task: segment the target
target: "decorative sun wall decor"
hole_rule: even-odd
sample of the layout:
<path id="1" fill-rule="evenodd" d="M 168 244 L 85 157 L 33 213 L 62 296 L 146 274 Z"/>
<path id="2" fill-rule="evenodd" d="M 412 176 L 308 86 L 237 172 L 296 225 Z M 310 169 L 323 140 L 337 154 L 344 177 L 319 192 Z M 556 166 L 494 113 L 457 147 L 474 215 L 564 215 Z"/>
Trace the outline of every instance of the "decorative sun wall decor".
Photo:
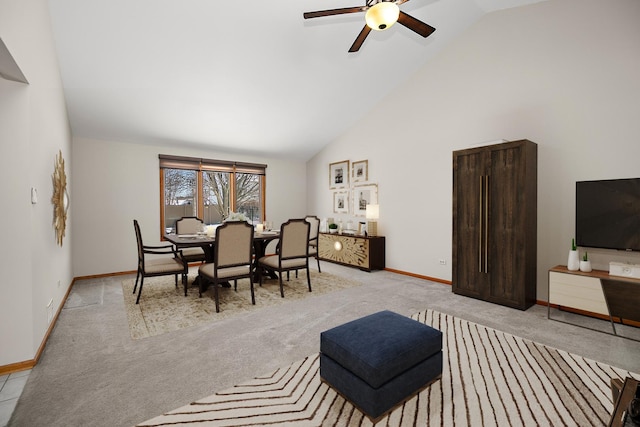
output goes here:
<path id="1" fill-rule="evenodd" d="M 67 214 L 69 203 L 69 199 L 67 191 L 67 180 L 64 168 L 64 161 L 61 150 L 60 150 L 55 162 L 54 172 L 52 176 L 53 186 L 53 195 L 51 200 L 54 206 L 54 216 L 53 223 L 56 234 L 57 243 L 62 246 L 65 234 Z"/>

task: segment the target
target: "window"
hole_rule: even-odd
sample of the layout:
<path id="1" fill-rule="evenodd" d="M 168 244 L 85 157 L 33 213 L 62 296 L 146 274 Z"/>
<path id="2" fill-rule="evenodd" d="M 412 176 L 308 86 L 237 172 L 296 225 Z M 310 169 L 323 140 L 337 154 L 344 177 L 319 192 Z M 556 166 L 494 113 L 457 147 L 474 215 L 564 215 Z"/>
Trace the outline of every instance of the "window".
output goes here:
<path id="1" fill-rule="evenodd" d="M 173 156 L 159 155 L 161 199 L 161 222 L 164 232 L 170 232 L 174 230 L 176 220 L 184 216 L 195 216 L 201 218 L 208 225 L 221 223 L 231 212 L 242 213 L 254 224 L 264 222 L 265 190 L 265 177 L 266 165 Z"/>

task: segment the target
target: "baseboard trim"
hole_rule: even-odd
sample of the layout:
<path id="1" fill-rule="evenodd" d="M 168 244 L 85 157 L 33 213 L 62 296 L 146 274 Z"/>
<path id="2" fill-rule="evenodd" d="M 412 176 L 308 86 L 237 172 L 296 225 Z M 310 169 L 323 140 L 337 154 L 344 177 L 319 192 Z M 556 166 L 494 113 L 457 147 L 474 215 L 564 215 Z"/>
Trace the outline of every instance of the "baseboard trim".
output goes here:
<path id="1" fill-rule="evenodd" d="M 94 275 L 81 276 L 73 278 L 73 282 L 80 280 L 92 279 L 109 277 L 116 276 L 134 274 L 138 271 L 134 270 L 130 270 L 132 271 L 126 271 L 110 273 L 106 273 Z"/>
<path id="2" fill-rule="evenodd" d="M 400 270 L 393 269 L 389 268 L 385 268 L 384 270 L 394 273 L 404 275 L 421 279 L 440 283 L 445 284 L 450 286 L 452 285 L 452 281 L 421 275 Z M 536 300 L 535 305 L 547 306 L 547 302 L 543 300 Z M 629 324 L 636 326 L 630 321 L 625 321 Z M 606 319 L 608 320 L 608 316 Z"/>
<path id="3" fill-rule="evenodd" d="M 76 279 L 75 277 L 72 281 L 65 294 L 63 300 L 59 306 L 53 318 L 33 359 L 0 366 L 0 375 L 4 375 L 31 369 L 37 364 L 44 351 L 47 342 L 56 324 L 62 309 L 66 302 Z"/>
<path id="4" fill-rule="evenodd" d="M 36 366 L 45 349 L 48 340 L 56 324 L 62 309 L 64 306 L 76 281 L 84 279 L 107 277 L 136 273 L 136 270 L 128 272 L 120 272 L 86 276 L 74 277 L 64 296 L 63 300 L 57 310 L 51 322 L 33 359 L 27 360 L 6 365 L 0 365 L 0 375 L 5 375 L 31 369 Z"/>
<path id="5" fill-rule="evenodd" d="M 12 364 L 0 366 L 0 376 L 31 369 L 35 366 L 36 362 L 34 358 L 26 361 L 14 363 Z"/>
<path id="6" fill-rule="evenodd" d="M 420 275 L 400 270 L 393 269 L 389 268 L 386 268 L 383 270 L 398 274 L 404 275 L 421 279 L 436 282 L 446 284 L 451 286 L 452 282 L 447 280 L 442 279 L 428 276 Z"/>

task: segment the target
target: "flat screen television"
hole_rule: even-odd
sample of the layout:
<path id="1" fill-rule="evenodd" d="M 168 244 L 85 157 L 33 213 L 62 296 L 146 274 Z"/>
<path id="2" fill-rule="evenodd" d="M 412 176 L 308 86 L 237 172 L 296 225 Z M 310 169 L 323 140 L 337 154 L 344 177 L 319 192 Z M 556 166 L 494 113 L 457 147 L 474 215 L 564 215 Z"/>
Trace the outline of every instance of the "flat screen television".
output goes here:
<path id="1" fill-rule="evenodd" d="M 632 251 L 640 251 L 640 177 L 631 179 L 620 179 L 585 181 L 576 182 L 576 244 L 583 247 L 602 248 Z"/>

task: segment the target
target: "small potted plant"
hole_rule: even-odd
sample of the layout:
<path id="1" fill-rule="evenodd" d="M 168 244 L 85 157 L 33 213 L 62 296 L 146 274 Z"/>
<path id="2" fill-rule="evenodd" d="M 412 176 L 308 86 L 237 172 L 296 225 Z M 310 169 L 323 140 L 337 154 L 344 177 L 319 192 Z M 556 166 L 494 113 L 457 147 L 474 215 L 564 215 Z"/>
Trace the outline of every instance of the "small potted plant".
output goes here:
<path id="1" fill-rule="evenodd" d="M 337 233 L 338 227 L 339 226 L 335 223 L 331 223 L 330 225 L 329 223 L 329 232 L 333 234 Z"/>
<path id="2" fill-rule="evenodd" d="M 572 239 L 571 249 L 569 253 L 567 266 L 568 270 L 572 271 L 576 271 L 579 270 L 580 264 L 579 256 L 576 245 L 575 244 L 575 239 Z"/>
<path id="3" fill-rule="evenodd" d="M 592 270 L 591 263 L 589 259 L 588 260 L 588 255 L 586 251 L 585 252 L 581 261 L 580 260 L 580 265 L 579 267 L 581 272 L 591 272 Z"/>

